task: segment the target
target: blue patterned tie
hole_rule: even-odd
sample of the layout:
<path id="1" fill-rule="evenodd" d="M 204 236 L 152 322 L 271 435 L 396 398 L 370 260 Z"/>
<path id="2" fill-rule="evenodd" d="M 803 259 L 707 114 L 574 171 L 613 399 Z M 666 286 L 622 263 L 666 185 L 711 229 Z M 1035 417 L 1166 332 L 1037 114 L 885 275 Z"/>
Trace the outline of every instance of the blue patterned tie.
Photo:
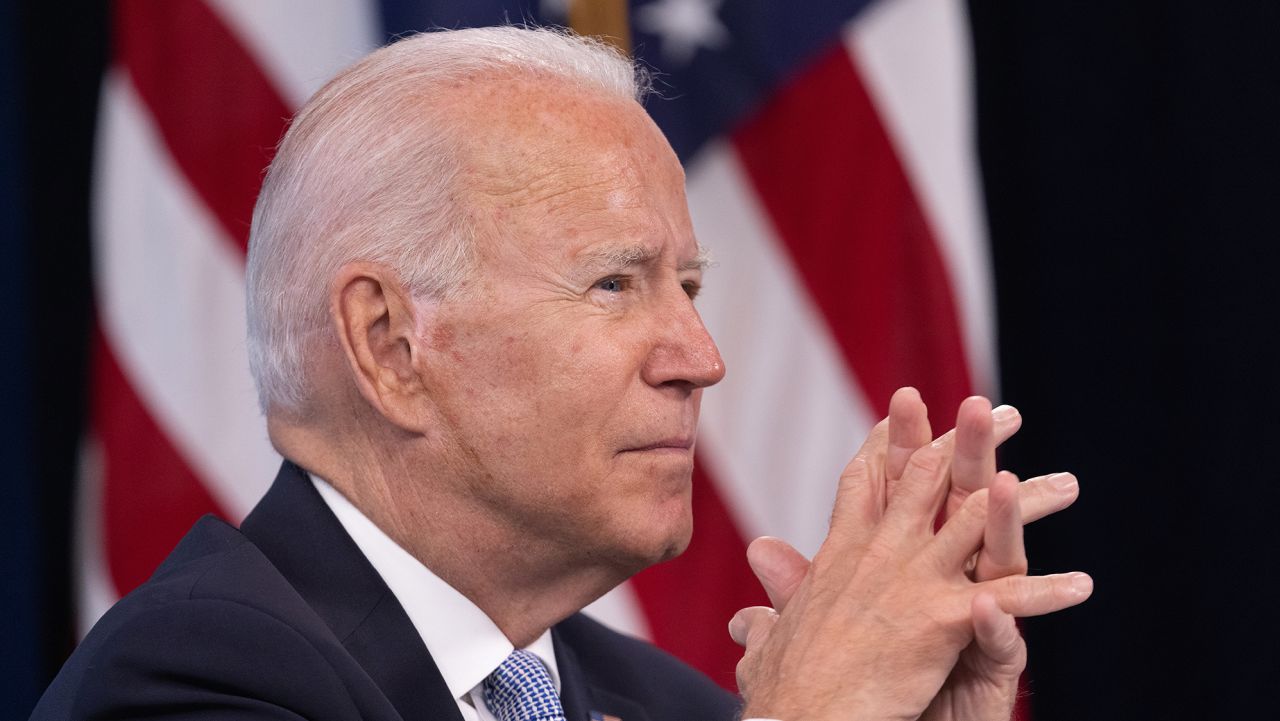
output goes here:
<path id="1" fill-rule="evenodd" d="M 548 671 L 540 659 L 530 651 L 516 650 L 483 682 L 484 699 L 490 711 L 500 721 L 566 721 L 558 694 Z"/>

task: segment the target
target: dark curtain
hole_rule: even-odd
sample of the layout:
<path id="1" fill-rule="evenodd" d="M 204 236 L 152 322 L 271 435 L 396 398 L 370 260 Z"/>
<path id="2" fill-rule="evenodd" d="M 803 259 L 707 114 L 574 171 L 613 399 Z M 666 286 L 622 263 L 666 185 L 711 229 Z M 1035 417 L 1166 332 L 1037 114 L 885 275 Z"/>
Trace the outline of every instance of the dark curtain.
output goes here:
<path id="1" fill-rule="evenodd" d="M 1069 468 L 1081 478 L 1082 496 L 1075 509 L 1033 527 L 1027 536 L 1035 572 L 1084 568 L 1096 577 L 1095 598 L 1079 609 L 1029 623 L 1035 719 L 1256 719 L 1277 717 L 1269 692 L 1280 672 L 1277 650 L 1275 538 L 1270 526 L 1280 494 L 1276 446 L 1280 439 L 1276 279 L 1280 256 L 1275 218 L 1280 202 L 1280 6 L 1275 3 L 999 3 L 971 2 L 977 49 L 981 146 L 997 277 L 1004 400 L 1023 408 L 1028 424 L 1003 458 L 1010 467 L 1032 473 Z"/>
<path id="2" fill-rule="evenodd" d="M 0 644 L 0 673 L 5 690 L 0 699 L 0 718 L 24 718 L 73 646 L 70 527 L 73 510 L 73 482 L 87 389 L 85 379 L 91 299 L 89 241 L 89 176 L 98 88 L 106 50 L 107 14 L 103 3 L 4 3 L 4 110 L 13 121 L 4 123 L 5 169 L 15 182 L 5 185 L 2 223 L 7 240 L 3 253 L 5 305 L 0 310 L 6 327 L 22 331 L 4 333 L 0 382 L 6 388 L 0 406 L 0 426 L 4 435 L 4 502 L 0 504 L 0 527 L 7 531 L 3 554 L 4 642 Z"/>

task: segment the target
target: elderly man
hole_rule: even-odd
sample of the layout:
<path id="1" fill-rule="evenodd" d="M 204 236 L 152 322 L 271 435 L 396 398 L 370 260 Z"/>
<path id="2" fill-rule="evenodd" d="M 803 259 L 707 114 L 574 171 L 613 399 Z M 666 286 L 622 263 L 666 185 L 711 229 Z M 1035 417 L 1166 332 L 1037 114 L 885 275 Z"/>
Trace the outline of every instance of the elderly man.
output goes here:
<path id="1" fill-rule="evenodd" d="M 741 611 L 730 630 L 747 649 L 738 674 L 747 705 L 658 650 L 605 629 L 576 612 L 636 572 L 681 552 L 691 538 L 690 481 L 701 392 L 722 378 L 725 367 L 694 306 L 706 260 L 692 233 L 678 160 L 638 103 L 637 77 L 630 63 L 601 45 L 555 32 L 501 28 L 422 34 L 376 52 L 328 84 L 301 111 L 278 150 L 255 212 L 248 271 L 251 360 L 273 444 L 287 460 L 272 488 L 238 530 L 211 518 L 200 521 L 148 583 L 113 608 L 87 637 L 35 711 L 38 719 L 109 717 L 379 719 L 732 719 L 737 713 L 790 720 L 1008 717 L 1025 653 L 1011 616 L 1051 612 L 1085 599 L 1090 584 L 1084 575 L 1028 578 L 1021 543 L 1022 522 L 1069 505 L 1076 491 L 1070 476 L 1019 483 L 994 468 L 994 445 L 1017 429 L 1018 413 L 971 398 L 960 410 L 957 430 L 933 442 L 920 397 L 906 388 L 843 475 L 830 535 L 812 565 L 778 540 L 757 541 L 749 556 L 775 606 Z M 950 520 L 935 535 L 934 520 L 944 505 Z"/>

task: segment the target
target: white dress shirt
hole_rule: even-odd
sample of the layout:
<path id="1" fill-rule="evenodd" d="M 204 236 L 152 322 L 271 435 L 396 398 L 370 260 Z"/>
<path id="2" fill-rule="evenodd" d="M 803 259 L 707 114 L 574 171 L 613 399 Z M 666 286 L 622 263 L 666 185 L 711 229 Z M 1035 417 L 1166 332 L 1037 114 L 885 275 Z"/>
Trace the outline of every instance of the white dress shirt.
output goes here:
<path id="1" fill-rule="evenodd" d="M 514 651 L 513 645 L 487 615 L 466 597 L 442 580 L 389 537 L 328 482 L 311 475 L 314 486 L 347 532 L 396 597 L 424 642 L 466 721 L 496 721 L 484 702 L 481 683 Z M 550 630 L 525 648 L 545 663 L 558 692 L 561 686 Z"/>
<path id="2" fill-rule="evenodd" d="M 514 650 L 513 645 L 487 615 L 466 597 L 442 580 L 383 532 L 344 496 L 321 478 L 311 474 L 312 482 L 322 498 L 400 603 L 428 649 L 450 692 L 457 702 L 464 721 L 497 721 L 483 700 L 482 683 Z M 546 666 L 558 693 L 561 686 L 550 630 L 524 649 L 535 654 Z M 769 719 L 743 719 L 747 721 L 774 721 Z"/>

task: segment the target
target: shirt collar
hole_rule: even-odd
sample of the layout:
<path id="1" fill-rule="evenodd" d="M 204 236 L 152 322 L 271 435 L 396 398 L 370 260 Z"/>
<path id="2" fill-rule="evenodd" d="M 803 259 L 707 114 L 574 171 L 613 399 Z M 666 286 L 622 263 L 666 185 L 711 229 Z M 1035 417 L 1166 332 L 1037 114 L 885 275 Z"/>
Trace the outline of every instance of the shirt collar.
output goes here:
<path id="1" fill-rule="evenodd" d="M 430 653 L 453 697 L 460 700 L 496 669 L 515 648 L 489 617 L 468 598 L 450 586 L 389 537 L 344 496 L 323 479 L 311 474 L 312 482 L 324 501 L 402 606 Z M 549 630 L 526 648 L 540 658 L 546 666 L 557 689 L 561 686 L 551 635 Z"/>

